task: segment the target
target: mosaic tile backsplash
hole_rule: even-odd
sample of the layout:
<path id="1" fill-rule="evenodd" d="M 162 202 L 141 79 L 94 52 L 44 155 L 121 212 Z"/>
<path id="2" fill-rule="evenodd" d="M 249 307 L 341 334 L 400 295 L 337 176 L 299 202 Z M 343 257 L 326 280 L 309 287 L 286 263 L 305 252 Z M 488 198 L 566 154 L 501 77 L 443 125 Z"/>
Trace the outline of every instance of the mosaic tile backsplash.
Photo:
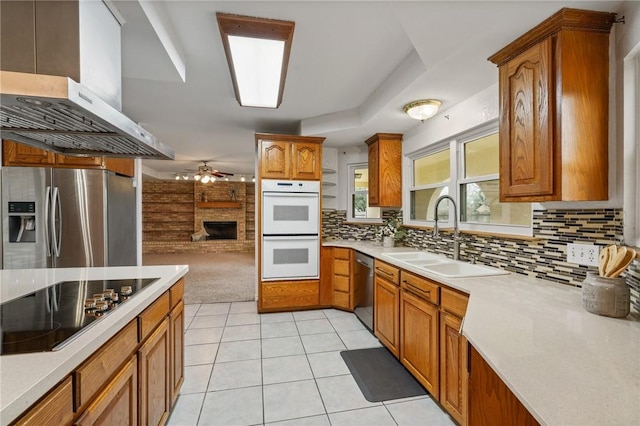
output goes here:
<path id="1" fill-rule="evenodd" d="M 566 245 L 571 242 L 588 243 L 604 246 L 622 243 L 623 227 L 621 209 L 600 209 L 566 210 L 554 209 L 552 210 L 534 210 L 533 215 L 533 240 L 527 240 L 464 234 L 460 249 L 460 260 L 468 260 L 475 256 L 477 262 L 521 274 L 574 286 L 579 286 L 586 276 L 586 272 L 598 272 L 596 267 L 578 265 L 566 262 Z M 323 237 L 361 241 L 381 242 L 380 225 L 354 224 L 346 223 L 346 210 L 323 210 Z M 436 240 L 428 229 L 405 228 L 406 234 L 397 244 L 426 250 L 452 256 L 453 244 L 453 234 L 444 230 Z M 640 313 L 640 263 L 637 258 L 626 272 L 627 283 L 631 289 L 632 308 Z M 383 212 L 383 221 L 393 217 L 401 217 L 401 212 L 392 210 Z"/>

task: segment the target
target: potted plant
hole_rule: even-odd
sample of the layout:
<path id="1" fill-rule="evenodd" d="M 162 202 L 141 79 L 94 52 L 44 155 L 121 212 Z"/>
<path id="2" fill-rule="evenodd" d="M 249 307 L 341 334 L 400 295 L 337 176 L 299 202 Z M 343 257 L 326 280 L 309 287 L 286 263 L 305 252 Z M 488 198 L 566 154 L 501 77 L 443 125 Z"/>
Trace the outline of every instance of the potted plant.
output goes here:
<path id="1" fill-rule="evenodd" d="M 402 228 L 402 224 L 400 218 L 393 216 L 388 219 L 384 223 L 381 230 L 383 238 L 383 246 L 388 247 L 392 247 L 395 245 L 395 241 L 401 239 L 405 236 L 405 232 Z"/>

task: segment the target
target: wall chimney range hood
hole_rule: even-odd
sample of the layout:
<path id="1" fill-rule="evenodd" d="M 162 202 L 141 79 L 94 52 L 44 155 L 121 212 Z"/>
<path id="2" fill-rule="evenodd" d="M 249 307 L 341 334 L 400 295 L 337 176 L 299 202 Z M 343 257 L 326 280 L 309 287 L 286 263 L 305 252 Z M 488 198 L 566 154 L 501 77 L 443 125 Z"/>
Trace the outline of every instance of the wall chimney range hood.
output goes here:
<path id="1" fill-rule="evenodd" d="M 97 96 L 85 86 L 66 77 L 4 71 L 0 71 L 0 133 L 2 137 L 67 155 L 78 155 L 149 158 L 160 159 L 174 159 L 174 153 L 172 149 L 158 142 L 154 136 Z"/>
<path id="2" fill-rule="evenodd" d="M 75 0 L 31 0 L 21 1 L 1 0 L 0 8 L 0 137 L 68 155 L 151 158 L 156 159 L 174 159 L 173 150 L 157 141 L 155 137 L 121 112 L 121 25 L 124 21 L 112 4 L 107 1 Z"/>

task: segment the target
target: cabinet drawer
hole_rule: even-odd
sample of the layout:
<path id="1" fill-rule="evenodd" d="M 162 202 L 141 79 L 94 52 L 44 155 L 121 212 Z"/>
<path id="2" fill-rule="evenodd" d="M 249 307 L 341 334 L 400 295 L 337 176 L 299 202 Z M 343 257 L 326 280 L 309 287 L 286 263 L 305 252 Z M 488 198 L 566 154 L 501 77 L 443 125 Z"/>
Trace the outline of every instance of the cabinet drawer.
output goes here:
<path id="1" fill-rule="evenodd" d="M 334 290 L 345 292 L 349 292 L 350 290 L 350 282 L 349 277 L 337 275 L 335 275 L 334 278 Z"/>
<path id="2" fill-rule="evenodd" d="M 310 307 L 319 305 L 319 283 L 316 279 L 312 281 L 296 281 L 276 283 L 262 283 L 262 309 Z"/>
<path id="3" fill-rule="evenodd" d="M 334 259 L 334 274 L 348 276 L 350 272 L 350 263 L 348 260 L 338 259 Z"/>
<path id="4" fill-rule="evenodd" d="M 349 295 L 350 294 L 339 291 L 334 291 L 333 294 L 333 303 L 334 307 L 336 307 L 344 309 L 350 309 L 349 296 Z"/>
<path id="5" fill-rule="evenodd" d="M 38 403 L 32 408 L 28 410 L 27 414 L 20 418 L 14 425 L 49 425 L 53 426 L 69 424 L 73 417 L 73 388 L 71 375 L 46 395 L 45 398 Z"/>
<path id="6" fill-rule="evenodd" d="M 184 279 L 182 278 L 172 286 L 170 290 L 170 295 L 171 309 L 178 305 L 179 302 L 183 299 L 184 293 Z"/>
<path id="7" fill-rule="evenodd" d="M 334 258 L 337 259 L 343 259 L 348 260 L 350 259 L 350 255 L 351 249 L 345 248 L 334 247 Z"/>
<path id="8" fill-rule="evenodd" d="M 143 342 L 146 338 L 169 313 L 169 298 L 170 300 L 169 292 L 165 292 L 163 295 L 138 316 L 140 342 Z"/>
<path id="9" fill-rule="evenodd" d="M 75 375 L 76 394 L 75 405 L 76 411 L 90 401 L 124 362 L 135 351 L 138 341 L 138 333 L 136 320 L 134 320 L 115 336 L 92 356 L 89 360 L 76 370 Z"/>
<path id="10" fill-rule="evenodd" d="M 422 298 L 436 305 L 440 303 L 439 292 L 440 286 L 436 283 L 425 278 L 403 271 L 401 273 L 401 282 L 402 288 L 421 298 Z"/>
<path id="11" fill-rule="evenodd" d="M 393 266 L 380 261 L 376 259 L 375 262 L 374 267 L 376 275 L 377 275 L 397 285 L 398 285 L 399 281 L 399 269 Z"/>
<path id="12" fill-rule="evenodd" d="M 441 290 L 441 305 L 444 310 L 457 316 L 461 318 L 465 315 L 468 302 L 468 295 L 443 287 Z"/>

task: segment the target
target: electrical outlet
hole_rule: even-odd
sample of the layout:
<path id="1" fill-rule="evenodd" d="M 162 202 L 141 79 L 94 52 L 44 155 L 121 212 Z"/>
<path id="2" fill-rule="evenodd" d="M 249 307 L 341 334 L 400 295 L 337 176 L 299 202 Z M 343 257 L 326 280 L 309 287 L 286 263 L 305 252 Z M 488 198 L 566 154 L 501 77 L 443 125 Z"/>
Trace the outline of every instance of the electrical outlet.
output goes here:
<path id="1" fill-rule="evenodd" d="M 569 243 L 567 246 L 567 262 L 581 265 L 598 266 L 600 246 L 594 245 Z"/>

